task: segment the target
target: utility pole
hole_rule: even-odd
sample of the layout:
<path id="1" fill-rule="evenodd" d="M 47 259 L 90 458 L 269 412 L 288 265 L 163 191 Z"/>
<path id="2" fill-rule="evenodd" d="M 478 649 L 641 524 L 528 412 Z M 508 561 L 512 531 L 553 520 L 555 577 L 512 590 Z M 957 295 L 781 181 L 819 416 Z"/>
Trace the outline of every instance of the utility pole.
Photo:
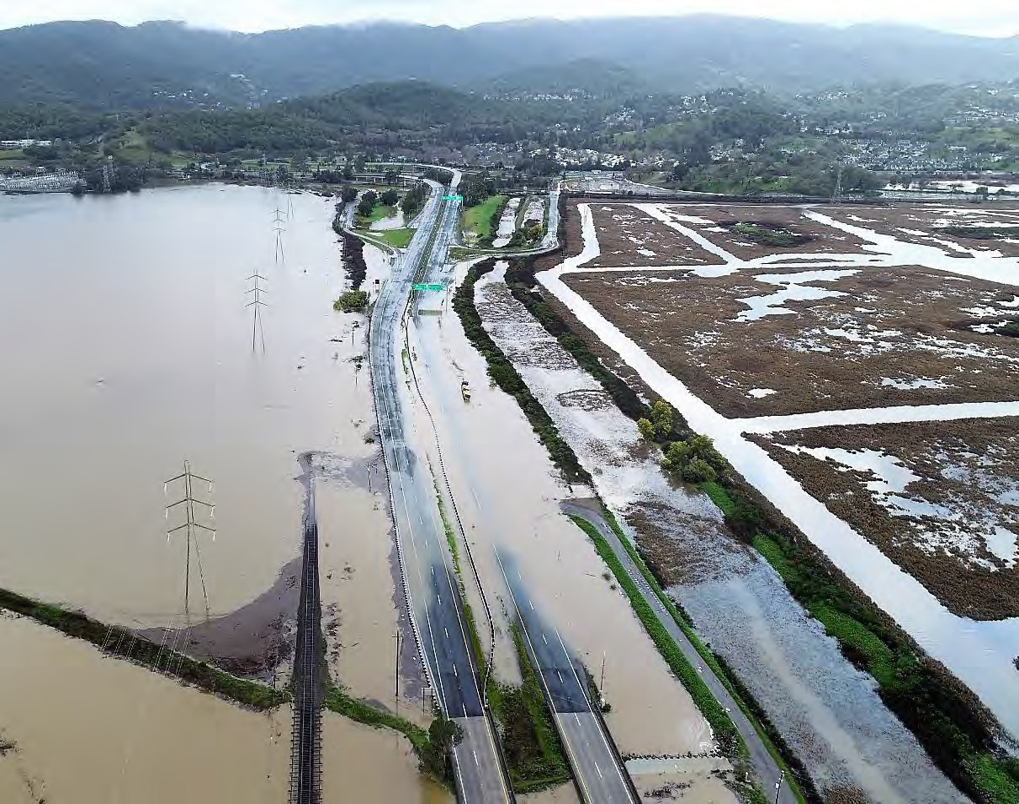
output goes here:
<path id="1" fill-rule="evenodd" d="M 215 505 L 194 495 L 194 481 L 200 481 L 208 484 L 208 492 L 212 494 L 213 486 L 212 480 L 196 475 L 191 471 L 189 462 L 185 460 L 183 473 L 165 482 L 164 487 L 164 496 L 170 484 L 183 482 L 183 498 L 166 507 L 165 514 L 168 521 L 171 511 L 183 506 L 185 521 L 181 524 L 167 530 L 167 542 L 173 533 L 184 530 L 186 538 L 185 605 L 185 614 L 190 619 L 190 582 L 191 546 L 194 541 L 207 619 L 209 618 L 209 603 L 201 559 L 198 538 L 200 530 L 211 534 L 215 540 L 216 529 L 200 522 L 196 516 L 196 505 L 206 512 L 210 521 L 214 520 Z"/>
<path id="2" fill-rule="evenodd" d="M 842 203 L 843 185 L 843 176 L 844 166 L 842 162 L 839 162 L 837 169 L 837 175 L 835 188 L 831 200 L 832 204 L 838 205 Z"/>
<path id="3" fill-rule="evenodd" d="M 775 786 L 776 788 L 776 792 L 774 802 L 774 804 L 779 804 L 781 789 L 785 779 L 786 772 L 783 768 L 781 771 L 780 777 L 778 781 Z"/>
<path id="4" fill-rule="evenodd" d="M 402 637 L 398 626 L 395 635 L 396 649 L 394 666 L 395 686 L 395 701 L 396 711 L 399 712 L 399 693 L 400 671 L 400 664 L 399 662 Z"/>
<path id="5" fill-rule="evenodd" d="M 285 262 L 285 258 L 282 235 L 285 230 L 283 225 L 284 221 L 284 214 L 280 209 L 278 203 L 277 205 L 273 220 L 273 228 L 276 235 L 275 244 L 275 259 L 276 263 Z"/>
<path id="6" fill-rule="evenodd" d="M 252 282 L 252 287 L 247 290 L 245 294 L 253 294 L 253 299 L 245 306 L 253 308 L 252 343 L 252 351 L 256 351 L 256 327 L 261 335 L 262 351 L 265 352 L 264 330 L 262 324 L 260 308 L 266 306 L 265 302 L 261 300 L 261 296 L 268 292 L 258 283 L 268 281 L 257 272 L 247 279 Z"/>

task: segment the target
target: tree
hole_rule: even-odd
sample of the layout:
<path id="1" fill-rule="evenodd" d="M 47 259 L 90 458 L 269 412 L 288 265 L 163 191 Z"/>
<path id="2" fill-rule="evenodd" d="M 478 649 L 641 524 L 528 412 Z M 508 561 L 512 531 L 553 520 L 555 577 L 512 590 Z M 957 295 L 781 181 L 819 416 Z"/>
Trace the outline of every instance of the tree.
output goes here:
<path id="1" fill-rule="evenodd" d="M 340 194 L 341 201 L 344 203 L 348 203 L 352 202 L 357 198 L 358 192 L 356 188 L 348 184 L 341 187 Z"/>
<path id="2" fill-rule="evenodd" d="M 380 198 L 382 204 L 391 207 L 396 205 L 399 200 L 399 193 L 394 189 L 390 188 L 383 192 Z"/>
<path id="3" fill-rule="evenodd" d="M 362 196 L 357 207 L 357 214 L 363 217 L 369 216 L 373 211 L 378 199 L 377 193 L 370 191 L 366 191 Z"/>
<path id="4" fill-rule="evenodd" d="M 705 436 L 697 435 L 683 441 L 671 442 L 666 449 L 662 466 L 673 477 L 692 483 L 709 482 L 715 480 L 720 472 L 724 472 L 724 461 L 715 449 L 712 440 Z"/>
<path id="5" fill-rule="evenodd" d="M 439 714 L 429 727 L 429 743 L 422 755 L 422 764 L 438 778 L 446 778 L 448 771 L 448 757 L 454 746 L 458 745 L 463 740 L 463 732 L 461 726 Z"/>
<path id="6" fill-rule="evenodd" d="M 660 438 L 667 437 L 672 430 L 674 425 L 674 412 L 671 406 L 665 400 L 658 400 L 653 405 L 650 418 L 654 429 L 655 435 Z"/>
<path id="7" fill-rule="evenodd" d="M 648 418 L 640 418 L 637 423 L 642 438 L 647 441 L 662 441 L 672 433 L 674 425 L 674 412 L 670 404 L 663 400 L 659 400 L 654 403 Z"/>

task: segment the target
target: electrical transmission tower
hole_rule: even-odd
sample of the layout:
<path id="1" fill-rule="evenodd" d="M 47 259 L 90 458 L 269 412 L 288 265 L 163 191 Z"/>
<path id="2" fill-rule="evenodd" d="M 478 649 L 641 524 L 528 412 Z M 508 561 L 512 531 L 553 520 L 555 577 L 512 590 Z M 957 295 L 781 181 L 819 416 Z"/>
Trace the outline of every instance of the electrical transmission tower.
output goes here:
<path id="1" fill-rule="evenodd" d="M 216 529 L 213 525 L 215 508 L 214 504 L 196 496 L 194 490 L 194 481 L 200 481 L 208 484 L 208 492 L 212 494 L 213 486 L 212 480 L 196 475 L 191 471 L 189 462 L 185 460 L 183 473 L 167 481 L 164 485 L 164 496 L 170 484 L 183 484 L 183 497 L 165 508 L 166 517 L 169 522 L 171 511 L 183 508 L 185 521 L 178 525 L 167 530 L 167 541 L 176 532 L 185 531 L 186 541 L 185 602 L 185 613 L 190 621 L 191 548 L 194 543 L 207 620 L 209 616 L 209 602 L 200 552 L 199 537 L 201 532 L 210 533 L 215 540 Z M 203 512 L 208 524 L 199 521 L 200 516 L 196 516 L 196 507 Z"/>
<path id="2" fill-rule="evenodd" d="M 277 205 L 274 215 L 273 222 L 273 227 L 276 235 L 275 252 L 275 260 L 278 265 L 281 262 L 285 263 L 285 255 L 283 245 L 283 233 L 285 229 L 283 225 L 284 221 L 284 214 Z"/>
<path id="3" fill-rule="evenodd" d="M 108 157 L 106 162 L 104 163 L 102 172 L 103 178 L 103 194 L 112 194 L 112 184 L 113 170 L 112 157 Z"/>
<path id="4" fill-rule="evenodd" d="M 284 186 L 287 199 L 287 208 L 286 213 L 288 221 L 294 219 L 294 208 L 292 198 L 292 183 L 289 175 Z"/>
<path id="5" fill-rule="evenodd" d="M 842 162 L 839 162 L 837 169 L 837 175 L 836 182 L 831 201 L 833 204 L 837 205 L 842 202 L 843 188 L 843 176 L 844 166 Z"/>
<path id="6" fill-rule="evenodd" d="M 256 348 L 256 330 L 261 336 L 262 351 L 265 352 L 264 330 L 262 324 L 260 308 L 266 306 L 265 302 L 261 298 L 267 291 L 258 283 L 268 281 L 257 272 L 247 279 L 252 282 L 252 287 L 247 290 L 247 294 L 253 294 L 252 300 L 245 306 L 253 308 L 252 341 L 252 351 L 254 352 Z"/>

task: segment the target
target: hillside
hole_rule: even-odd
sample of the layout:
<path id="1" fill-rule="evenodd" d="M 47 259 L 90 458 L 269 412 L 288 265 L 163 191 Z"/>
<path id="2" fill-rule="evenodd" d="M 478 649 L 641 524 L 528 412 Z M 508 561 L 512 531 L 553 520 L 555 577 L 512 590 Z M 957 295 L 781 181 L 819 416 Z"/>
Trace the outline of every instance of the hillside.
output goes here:
<path id="1" fill-rule="evenodd" d="M 314 27 L 252 35 L 198 30 L 162 21 L 129 28 L 106 22 L 64 22 L 0 31 L 0 105 L 46 102 L 98 108 L 209 108 L 251 105 L 288 98 L 329 93 L 348 86 L 413 78 L 449 87 L 542 92 L 581 88 L 600 95 L 615 87 L 683 91 L 740 85 L 787 91 L 807 91 L 835 85 L 892 82 L 912 84 L 1019 78 L 1019 42 L 942 34 L 915 28 L 859 26 L 845 29 L 716 16 L 570 21 L 541 20 L 480 25 L 465 29 L 384 23 L 358 26 Z"/>

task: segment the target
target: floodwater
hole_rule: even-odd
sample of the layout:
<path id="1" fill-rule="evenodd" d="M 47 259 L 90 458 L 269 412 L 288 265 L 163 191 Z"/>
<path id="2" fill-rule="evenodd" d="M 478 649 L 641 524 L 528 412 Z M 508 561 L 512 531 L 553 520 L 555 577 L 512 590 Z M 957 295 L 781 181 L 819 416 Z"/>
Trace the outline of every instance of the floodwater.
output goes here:
<path id="1" fill-rule="evenodd" d="M 505 246 L 509 243 L 516 228 L 516 215 L 521 202 L 521 198 L 512 198 L 508 202 L 500 219 L 497 231 L 497 235 L 492 244 L 494 248 L 501 248 Z"/>
<path id="2" fill-rule="evenodd" d="M 214 480 L 214 493 L 198 483 L 194 491 L 215 504 L 216 537 L 200 536 L 202 568 L 212 616 L 236 610 L 273 585 L 281 569 L 299 554 L 304 496 L 297 457 L 304 451 L 343 452 L 363 438 L 363 428 L 354 428 L 347 413 L 353 388 L 350 365 L 340 360 L 335 339 L 349 341 L 351 324 L 330 308 L 343 285 L 340 251 L 330 225 L 334 202 L 308 194 L 292 195 L 294 214 L 282 236 L 286 263 L 275 263 L 272 218 L 279 197 L 270 189 L 207 185 L 108 198 L 59 196 L 0 197 L 0 240 L 4 245 L 0 312 L 0 367 L 5 389 L 0 404 L 0 507 L 5 513 L 4 539 L 0 543 L 0 586 L 81 608 L 98 618 L 136 625 L 157 626 L 180 620 L 184 605 L 185 541 L 179 533 L 167 540 L 164 507 L 182 492 L 172 485 L 164 496 L 164 481 L 180 473 L 186 459 L 196 473 Z M 261 329 L 252 350 L 251 274 L 265 276 Z M 191 611 L 204 615 L 196 555 L 192 554 Z"/>
<path id="3" fill-rule="evenodd" d="M 885 707 L 873 689 L 873 680 L 851 667 L 816 621 L 808 619 L 770 567 L 724 533 L 719 512 L 706 496 L 671 487 L 660 470 L 655 455 L 635 449 L 640 436 L 635 424 L 615 407 L 601 389 L 507 291 L 495 271 L 481 311 L 488 328 L 595 479 L 601 497 L 620 514 L 644 513 L 672 545 L 668 554 L 652 551 L 665 566 L 676 566 L 684 581 L 669 590 L 690 614 L 700 635 L 735 668 L 822 789 L 842 786 L 864 791 L 872 801 L 956 802 L 960 798 L 910 734 Z M 657 769 L 651 768 L 648 783 L 659 790 L 677 781 L 673 772 L 656 779 Z"/>
<path id="4" fill-rule="evenodd" d="M 7 804 L 39 804 L 42 800 L 78 804 L 167 804 L 223 801 L 277 804 L 286 800 L 289 784 L 291 710 L 286 706 L 269 713 L 253 713 L 131 664 L 103 656 L 97 649 L 27 620 L 0 615 L 0 641 L 5 647 L 0 665 L 0 740 L 16 747 L 0 757 L 0 800 Z M 394 732 L 374 730 L 327 712 L 323 719 L 323 801 L 388 801 L 412 804 L 447 804 L 454 800 L 450 793 L 420 775 L 409 741 Z"/>
<path id="5" fill-rule="evenodd" d="M 181 801 L 206 802 L 220 801 L 283 802 L 289 785 L 291 712 L 286 707 L 267 714 L 250 712 L 126 662 L 105 657 L 94 647 L 27 620 L 3 614 L 0 619 L 0 739 L 14 743 L 17 749 L 0 756 L 0 800 L 7 804 L 38 804 L 43 801 L 82 804 L 175 804 Z"/>
<path id="6" fill-rule="evenodd" d="M 1015 694 L 1014 658 L 1019 652 L 1019 619 L 980 623 L 951 614 L 915 579 L 900 569 L 875 547 L 811 496 L 761 448 L 744 439 L 737 424 L 715 412 L 561 280 L 561 274 L 577 269 L 601 253 L 588 206 L 580 205 L 585 246 L 581 254 L 538 276 L 539 282 L 565 304 L 592 331 L 639 373 L 645 383 L 682 413 L 695 431 L 710 436 L 731 465 L 790 518 L 841 570 L 911 635 L 933 658 L 938 659 L 975 691 L 1014 736 L 1019 736 L 1019 698 Z M 886 253 L 880 259 L 884 265 L 921 264 L 955 273 L 1014 284 L 1019 281 L 1015 259 L 999 259 L 986 255 L 957 261 L 935 248 L 905 244 L 867 230 L 838 223 L 820 214 L 808 213 L 812 219 L 860 236 L 876 244 L 870 249 Z M 855 264 L 862 265 L 870 258 L 863 257 Z"/>
<path id="7" fill-rule="evenodd" d="M 455 798 L 450 792 L 418 772 L 418 761 L 408 740 L 396 732 L 374 729 L 348 720 L 332 713 L 325 712 L 322 724 L 322 801 L 327 802 L 391 802 L 395 804 L 453 804 Z"/>
<path id="8" fill-rule="evenodd" d="M 475 560 L 499 629 L 512 617 L 513 607 L 493 547 L 513 559 L 536 610 L 559 630 L 566 644 L 599 680 L 605 658 L 605 691 L 613 709 L 606 720 L 622 753 L 665 754 L 703 753 L 715 747 L 709 727 L 657 652 L 623 594 L 605 574 L 607 570 L 584 533 L 559 512 L 559 502 L 575 495 L 557 478 L 547 456 L 513 399 L 487 384 L 485 363 L 468 343 L 454 315 L 422 317 L 411 337 L 412 350 L 428 371 L 418 371 L 424 393 L 443 444 L 457 444 L 455 452 L 444 452 L 444 463 Z M 472 383 L 473 395 L 468 405 L 460 398 L 459 383 L 464 376 Z M 578 488 L 575 494 L 590 496 L 590 490 Z M 465 566 L 465 582 L 471 583 L 470 569 Z M 497 649 L 496 666 L 500 667 L 500 653 Z"/>
<path id="9" fill-rule="evenodd" d="M 373 222 L 370 226 L 370 230 L 375 231 L 383 231 L 402 228 L 405 226 L 405 216 L 402 209 L 397 208 L 394 214 Z"/>

